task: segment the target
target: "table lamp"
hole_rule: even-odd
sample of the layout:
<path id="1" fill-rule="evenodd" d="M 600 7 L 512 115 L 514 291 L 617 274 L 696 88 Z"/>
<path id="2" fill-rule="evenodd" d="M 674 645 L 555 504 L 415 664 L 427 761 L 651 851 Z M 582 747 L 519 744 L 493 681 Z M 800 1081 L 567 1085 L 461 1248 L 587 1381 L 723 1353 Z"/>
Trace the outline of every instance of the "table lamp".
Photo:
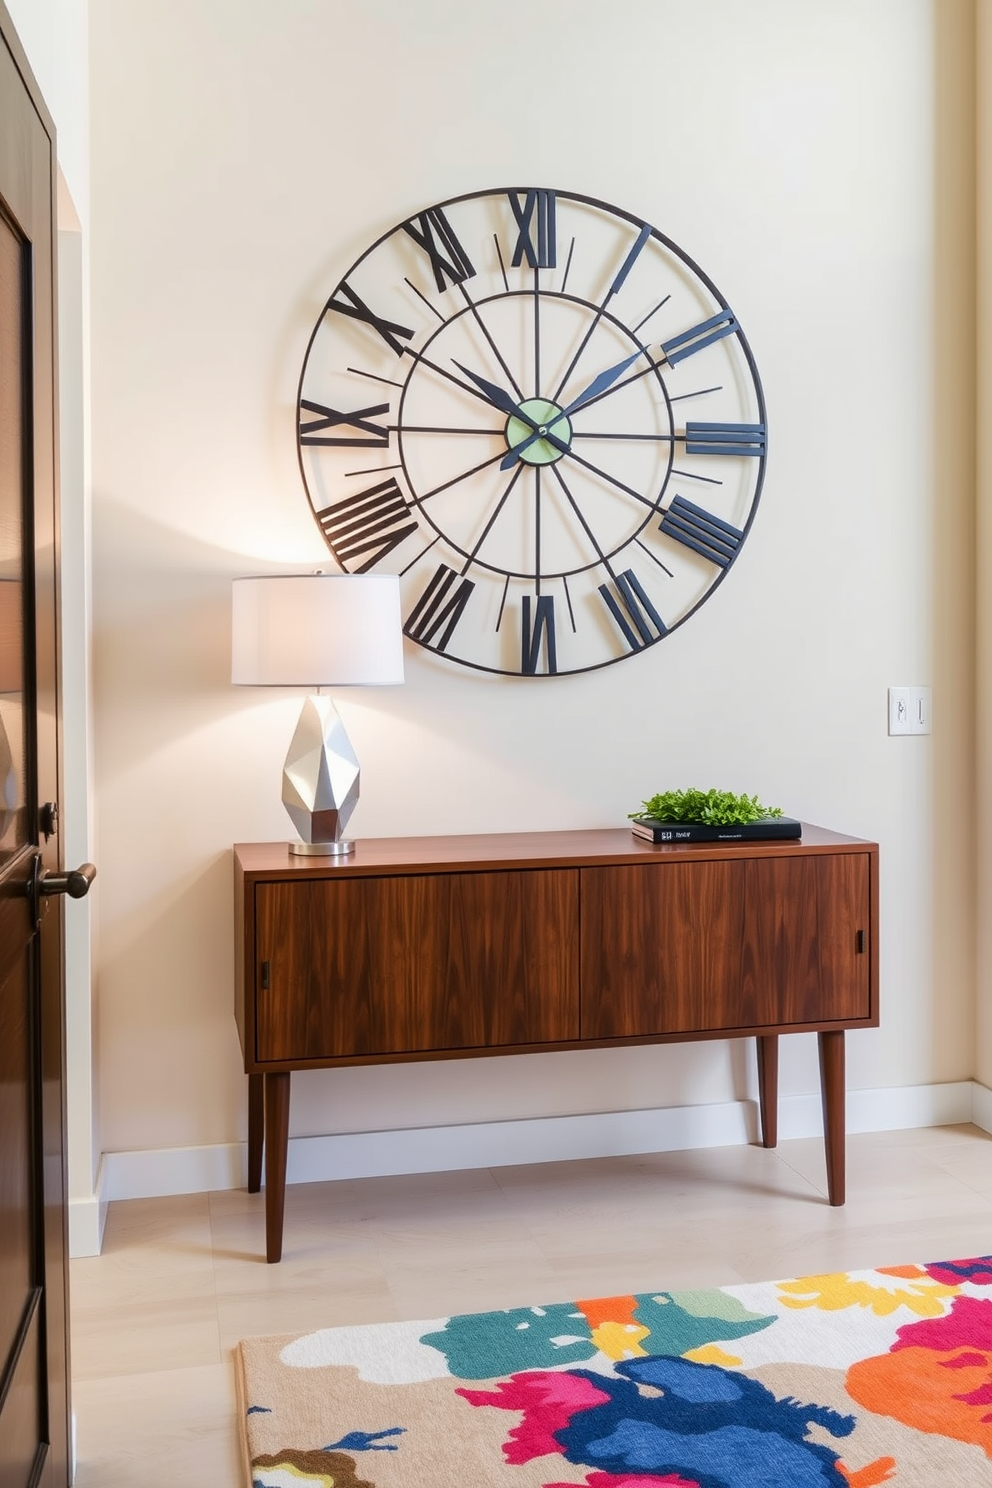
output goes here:
<path id="1" fill-rule="evenodd" d="M 332 575 L 319 573 L 235 578 L 232 597 L 232 682 L 241 685 L 315 688 L 317 692 L 306 699 L 284 764 L 282 801 L 302 840 L 288 844 L 291 853 L 339 857 L 354 851 L 354 842 L 342 836 L 359 796 L 359 763 L 331 698 L 318 691 L 323 686 L 385 685 L 403 682 L 402 628 L 398 577 L 387 575 Z"/>

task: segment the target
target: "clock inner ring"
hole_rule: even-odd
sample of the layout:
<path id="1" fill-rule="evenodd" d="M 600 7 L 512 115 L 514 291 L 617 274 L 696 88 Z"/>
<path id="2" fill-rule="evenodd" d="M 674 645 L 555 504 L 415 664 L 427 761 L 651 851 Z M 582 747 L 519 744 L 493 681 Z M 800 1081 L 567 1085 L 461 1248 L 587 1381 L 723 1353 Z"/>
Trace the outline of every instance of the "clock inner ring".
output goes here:
<path id="1" fill-rule="evenodd" d="M 402 392 L 396 419 L 399 462 L 409 501 L 450 550 L 477 570 L 543 582 L 597 570 L 660 521 L 675 454 L 674 415 L 661 368 L 632 329 L 599 304 L 550 288 L 539 295 L 540 338 L 535 337 L 534 291 L 497 292 L 455 311 L 417 348 Z M 613 380 L 602 395 L 589 396 L 595 372 L 611 371 L 634 352 L 646 361 Z M 502 416 L 487 431 L 484 404 Z M 582 367 L 569 366 L 579 347 L 584 353 Z"/>

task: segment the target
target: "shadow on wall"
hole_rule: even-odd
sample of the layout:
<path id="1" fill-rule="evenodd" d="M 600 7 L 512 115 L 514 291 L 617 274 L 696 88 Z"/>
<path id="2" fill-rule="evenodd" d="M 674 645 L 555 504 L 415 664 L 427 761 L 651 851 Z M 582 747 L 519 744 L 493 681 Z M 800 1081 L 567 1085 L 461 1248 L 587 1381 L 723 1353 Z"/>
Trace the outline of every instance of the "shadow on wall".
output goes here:
<path id="1" fill-rule="evenodd" d="M 94 505 L 94 662 L 97 697 L 112 695 L 121 685 L 134 697 L 171 691 L 212 693 L 230 684 L 230 580 L 251 567 L 244 554 L 198 541 L 125 505 L 104 499 Z"/>
<path id="2" fill-rule="evenodd" d="M 594 825 L 622 819 L 606 799 L 588 803 L 590 777 L 601 791 L 629 750 L 623 679 L 617 666 L 591 676 L 563 677 L 535 688 L 532 679 L 496 678 L 452 665 L 413 645 L 406 647 L 407 684 L 397 688 L 356 689 L 348 695 L 346 726 L 369 777 L 381 781 L 383 818 L 372 834 Z M 286 703 L 279 718 L 258 716 L 247 753 L 257 752 L 261 736 L 272 730 L 274 782 L 299 708 L 299 689 L 234 688 L 230 680 L 231 579 L 251 573 L 306 571 L 314 559 L 278 565 L 200 540 L 106 497 L 94 509 L 94 688 L 100 776 L 105 781 L 137 776 L 173 746 L 180 746 L 188 769 L 198 774 L 198 760 L 223 758 L 248 715 L 269 704 Z M 590 757 L 590 776 L 563 778 L 558 750 L 563 739 Z M 624 810 L 637 804 L 636 788 Z"/>
<path id="3" fill-rule="evenodd" d="M 234 1136 L 244 1100 L 244 1078 L 233 1015 L 232 865 L 229 850 L 176 874 L 174 870 L 138 883 L 117 884 L 116 904 L 102 935 L 100 977 L 101 1062 L 104 1097 L 103 1145 L 107 1151 L 202 1144 Z"/>

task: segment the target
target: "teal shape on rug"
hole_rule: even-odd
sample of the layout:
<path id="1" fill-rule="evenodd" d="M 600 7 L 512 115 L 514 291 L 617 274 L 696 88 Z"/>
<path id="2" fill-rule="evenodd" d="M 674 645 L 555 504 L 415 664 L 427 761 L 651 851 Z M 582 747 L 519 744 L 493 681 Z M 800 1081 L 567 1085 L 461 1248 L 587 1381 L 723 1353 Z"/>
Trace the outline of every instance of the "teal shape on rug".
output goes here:
<path id="1" fill-rule="evenodd" d="M 763 1315 L 751 1312 L 735 1298 L 715 1289 L 637 1295 L 634 1319 L 649 1330 L 648 1337 L 642 1340 L 640 1346 L 648 1354 L 680 1356 L 711 1343 L 728 1342 L 768 1327 L 776 1321 L 775 1315 Z"/>
<path id="2" fill-rule="evenodd" d="M 442 1352 L 452 1375 L 465 1380 L 483 1380 L 528 1369 L 545 1369 L 592 1360 L 598 1352 L 586 1315 L 572 1303 L 450 1317 L 443 1330 L 421 1336 L 421 1342 Z M 749 1312 L 737 1299 L 715 1289 L 635 1296 L 634 1320 L 650 1331 L 639 1347 L 652 1354 L 681 1355 L 711 1343 L 727 1342 L 769 1326 L 776 1318 Z"/>
<path id="3" fill-rule="evenodd" d="M 451 1375 L 462 1379 L 483 1380 L 525 1369 L 540 1369 L 591 1360 L 597 1353 L 586 1317 L 572 1304 L 558 1304 L 549 1306 L 453 1316 L 440 1331 L 422 1336 L 420 1342 L 438 1350 L 445 1356 Z"/>

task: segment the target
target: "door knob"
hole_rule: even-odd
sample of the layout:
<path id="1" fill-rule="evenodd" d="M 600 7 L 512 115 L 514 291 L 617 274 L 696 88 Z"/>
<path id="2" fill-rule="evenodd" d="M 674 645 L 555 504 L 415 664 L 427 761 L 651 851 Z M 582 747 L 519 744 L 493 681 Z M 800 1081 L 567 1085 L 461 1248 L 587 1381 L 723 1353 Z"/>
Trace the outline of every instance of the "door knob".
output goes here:
<path id="1" fill-rule="evenodd" d="M 53 873 L 43 869 L 41 855 L 37 854 L 34 859 L 31 875 L 28 879 L 26 891 L 30 901 L 34 926 L 38 928 L 41 916 L 41 897 L 64 893 L 73 898 L 82 898 L 87 894 L 96 874 L 96 867 L 90 863 L 84 863 L 78 869 L 60 873 Z"/>
<path id="2" fill-rule="evenodd" d="M 37 874 L 39 891 L 43 895 L 66 894 L 73 898 L 81 898 L 86 895 L 96 875 L 96 867 L 90 863 L 84 863 L 78 869 L 59 874 L 52 873 L 41 870 Z"/>

